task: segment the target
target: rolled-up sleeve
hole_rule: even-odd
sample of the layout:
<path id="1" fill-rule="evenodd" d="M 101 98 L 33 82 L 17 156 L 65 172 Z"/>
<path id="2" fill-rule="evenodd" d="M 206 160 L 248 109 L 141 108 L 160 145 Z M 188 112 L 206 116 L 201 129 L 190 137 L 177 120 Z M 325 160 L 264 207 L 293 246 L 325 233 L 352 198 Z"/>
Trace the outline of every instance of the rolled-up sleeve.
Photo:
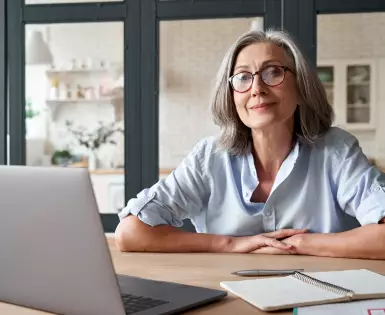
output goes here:
<path id="1" fill-rule="evenodd" d="M 129 200 L 125 208 L 118 214 L 120 219 L 122 219 L 130 214 L 137 216 L 143 222 L 151 226 L 162 225 L 164 224 L 179 227 L 183 225 L 182 220 L 189 218 L 191 219 L 200 214 L 202 210 L 203 204 L 207 199 L 209 192 L 209 187 L 207 179 L 207 172 L 203 168 L 205 156 L 205 148 L 207 141 L 202 139 L 194 148 L 190 153 L 172 173 L 166 178 L 160 180 L 150 188 L 143 189 L 136 197 Z"/>
<path id="2" fill-rule="evenodd" d="M 377 168 L 369 163 L 360 146 L 357 140 L 354 136 L 350 135 L 345 137 L 344 142 L 338 153 L 334 175 L 337 188 L 337 199 L 340 206 L 346 213 L 357 218 L 361 225 L 377 223 L 385 217 L 385 174 Z"/>

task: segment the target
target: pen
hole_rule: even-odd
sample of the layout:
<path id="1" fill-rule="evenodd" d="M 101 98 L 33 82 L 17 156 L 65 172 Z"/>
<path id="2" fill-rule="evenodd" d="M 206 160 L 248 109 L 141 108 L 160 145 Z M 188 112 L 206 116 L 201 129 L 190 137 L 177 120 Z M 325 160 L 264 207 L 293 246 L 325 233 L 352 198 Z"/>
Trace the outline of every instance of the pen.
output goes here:
<path id="1" fill-rule="evenodd" d="M 302 272 L 305 270 L 303 269 L 290 269 L 278 270 L 260 269 L 257 269 L 253 270 L 243 270 L 232 272 L 232 274 L 240 276 L 261 276 L 280 275 L 287 275 L 292 274 L 296 272 Z"/>

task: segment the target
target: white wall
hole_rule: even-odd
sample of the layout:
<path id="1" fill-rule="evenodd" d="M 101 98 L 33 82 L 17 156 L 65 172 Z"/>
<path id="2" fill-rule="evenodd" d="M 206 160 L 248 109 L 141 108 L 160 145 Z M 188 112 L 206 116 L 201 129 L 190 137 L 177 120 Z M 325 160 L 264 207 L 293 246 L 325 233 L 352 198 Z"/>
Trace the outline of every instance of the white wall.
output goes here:
<path id="1" fill-rule="evenodd" d="M 353 58 L 385 58 L 385 13 L 362 13 L 360 14 L 348 14 L 318 15 L 317 22 L 317 54 L 320 59 Z"/>

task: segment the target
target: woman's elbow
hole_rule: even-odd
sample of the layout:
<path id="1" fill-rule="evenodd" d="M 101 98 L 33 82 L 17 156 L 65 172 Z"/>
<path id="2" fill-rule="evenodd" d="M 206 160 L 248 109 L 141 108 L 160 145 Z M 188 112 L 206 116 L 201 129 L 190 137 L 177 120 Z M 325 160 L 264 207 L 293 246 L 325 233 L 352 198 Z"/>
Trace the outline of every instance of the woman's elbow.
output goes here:
<path id="1" fill-rule="evenodd" d="M 134 243 L 134 240 L 132 239 L 135 234 L 135 224 L 138 219 L 134 216 L 133 215 L 129 215 L 129 216 L 121 220 L 116 228 L 114 237 L 116 246 L 120 251 L 125 252 L 134 251 L 131 245 Z"/>

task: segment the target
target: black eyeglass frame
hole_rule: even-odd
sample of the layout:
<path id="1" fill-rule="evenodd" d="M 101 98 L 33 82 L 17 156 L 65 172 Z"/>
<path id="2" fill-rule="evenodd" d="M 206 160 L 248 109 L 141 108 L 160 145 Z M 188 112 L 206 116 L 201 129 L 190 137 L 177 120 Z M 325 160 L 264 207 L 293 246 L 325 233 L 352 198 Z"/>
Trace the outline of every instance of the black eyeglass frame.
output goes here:
<path id="1" fill-rule="evenodd" d="M 286 76 L 286 72 L 288 71 L 294 73 L 288 66 L 280 65 L 268 65 L 257 71 L 254 73 L 252 73 L 248 71 L 243 71 L 233 75 L 232 76 L 228 78 L 228 80 L 233 90 L 237 92 L 238 93 L 245 93 L 249 91 L 250 91 L 254 82 L 254 78 L 257 74 L 258 75 L 261 81 L 265 84 L 270 87 L 275 87 L 281 84 L 284 80 Z M 282 80 L 282 81 L 277 84 L 273 85 L 271 85 L 265 82 L 262 77 L 262 72 L 268 68 L 270 67 L 276 67 L 281 68 L 284 70 L 284 74 Z M 248 73 L 252 75 L 252 80 L 250 86 L 247 90 L 241 92 L 235 89 L 233 84 L 232 81 L 234 77 L 240 74 L 241 73 Z"/>

